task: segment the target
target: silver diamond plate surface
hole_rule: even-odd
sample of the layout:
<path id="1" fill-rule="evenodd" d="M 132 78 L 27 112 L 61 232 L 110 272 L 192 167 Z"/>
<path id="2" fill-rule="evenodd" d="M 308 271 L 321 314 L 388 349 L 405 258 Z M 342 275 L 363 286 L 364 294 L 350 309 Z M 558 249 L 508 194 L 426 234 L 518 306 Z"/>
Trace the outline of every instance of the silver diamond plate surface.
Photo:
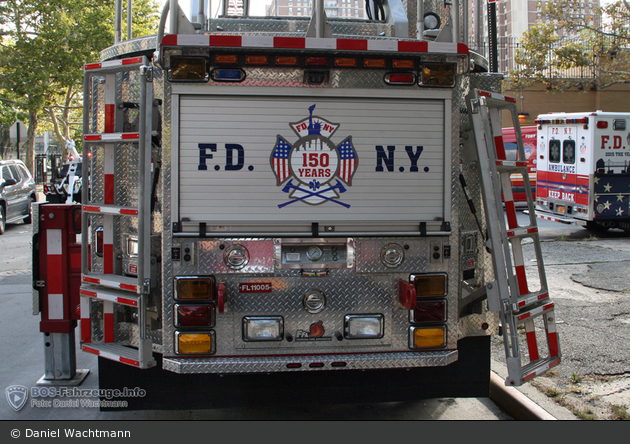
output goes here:
<path id="1" fill-rule="evenodd" d="M 322 356 L 276 357 L 255 357 L 247 359 L 235 357 L 231 358 L 183 359 L 168 357 L 163 359 L 163 368 L 177 373 L 239 373 L 295 371 L 367 369 L 378 368 L 400 368 L 444 366 L 457 361 L 457 351 L 452 351 L 413 353 L 377 354 Z M 299 368 L 288 370 L 287 364 L 302 364 Z M 310 363 L 324 364 L 320 367 L 311 367 Z M 334 365 L 344 362 L 344 366 Z"/>
<path id="2" fill-rule="evenodd" d="M 154 79 L 156 96 L 163 98 L 159 185 L 154 230 L 161 234 L 161 294 L 152 293 L 153 301 L 159 307 L 161 297 L 161 332 L 158 323 L 153 323 L 152 336 L 162 334 L 163 352 L 170 357 L 164 360 L 165 369 L 183 373 L 265 371 L 285 371 L 287 362 L 293 362 L 294 358 L 264 356 L 284 352 L 308 355 L 301 362 L 315 362 L 308 353 L 340 353 L 348 368 L 372 368 L 446 365 L 455 361 L 457 340 L 468 335 L 488 334 L 494 329 L 482 330 L 481 325 L 491 323 L 496 318 L 493 314 L 477 313 L 458 320 L 461 268 L 465 255 L 461 248 L 460 230 L 476 231 L 476 225 L 471 218 L 457 178 L 460 171 L 476 177 L 475 166 L 462 161 L 459 145 L 460 129 L 467 122 L 460 112 L 465 105 L 461 91 L 471 87 L 466 80 L 461 79 L 453 94 L 450 128 L 453 149 L 451 157 L 451 211 L 447 218 L 453 231 L 453 235 L 422 239 L 395 239 L 409 247 L 402 268 L 392 271 L 380 262 L 380 251 L 391 239 L 356 239 L 356 263 L 354 269 L 331 269 L 325 277 L 304 277 L 298 269 L 277 269 L 273 263 L 273 239 L 224 239 L 174 238 L 172 230 L 172 207 L 176 202 L 173 190 L 172 176 L 175 111 L 170 86 L 159 74 Z M 217 358 L 174 358 L 173 278 L 177 275 L 211 274 L 226 286 L 226 311 L 217 315 L 215 329 L 217 341 Z M 409 311 L 399 307 L 397 299 L 398 280 L 409 280 L 409 274 L 434 271 L 448 273 L 447 322 L 448 340 L 444 351 L 410 352 L 408 344 Z M 274 344 L 242 341 L 243 316 L 279 315 L 283 317 L 285 340 Z M 343 337 L 345 314 L 379 313 L 385 316 L 383 338 L 370 340 L 350 340 Z M 243 86 L 304 86 L 301 74 L 290 70 L 271 73 L 267 70 L 251 69 Z M 344 73 L 332 72 L 328 87 L 343 88 L 383 88 L 382 76 L 366 72 Z M 224 263 L 221 248 L 236 242 L 246 243 L 255 260 L 240 270 L 230 270 Z M 193 243 L 198 257 L 193 266 L 169 260 L 173 246 L 180 246 L 185 242 Z M 308 313 L 303 304 L 304 294 L 315 288 L 326 296 L 326 306 L 322 312 L 315 314 Z M 438 264 L 429 262 L 429 247 L 436 240 L 450 246 L 451 258 Z M 242 293 L 240 284 L 271 283 L 272 293 Z M 318 324 L 325 330 L 316 341 L 300 341 L 294 339 Z M 125 54 L 123 48 L 146 45 L 146 42 L 121 45 L 103 52 L 105 59 Z M 484 265 L 476 282 L 482 282 L 488 260 L 481 251 L 479 262 Z M 338 358 L 317 356 L 317 362 L 324 362 L 326 369 Z M 135 190 L 116 198 L 130 203 Z M 121 166 L 127 176 L 137 175 L 137 169 Z M 472 180 L 475 198 L 479 200 L 478 183 Z M 358 35 L 349 28 L 343 32 Z M 277 32 L 303 32 L 298 29 Z M 131 226 L 123 226 L 121 230 L 131 230 Z M 134 163 L 132 153 L 127 159 Z M 307 370 L 309 365 L 303 365 L 301 370 Z M 127 124 L 132 125 L 133 115 Z"/>
<path id="3" fill-rule="evenodd" d="M 121 42 L 118 44 L 107 48 L 102 51 L 100 55 L 102 61 L 117 58 L 121 56 L 129 56 L 129 54 L 154 50 L 156 49 L 156 43 L 157 39 L 156 36 L 149 36 L 147 37 L 143 37 Z"/>

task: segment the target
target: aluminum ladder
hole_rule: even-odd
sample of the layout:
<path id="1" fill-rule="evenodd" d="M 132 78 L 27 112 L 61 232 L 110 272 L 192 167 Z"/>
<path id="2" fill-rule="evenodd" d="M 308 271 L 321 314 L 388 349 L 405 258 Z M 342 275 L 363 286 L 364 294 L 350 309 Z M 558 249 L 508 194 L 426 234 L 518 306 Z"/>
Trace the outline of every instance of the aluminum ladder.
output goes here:
<path id="1" fill-rule="evenodd" d="M 519 386 L 560 363 L 561 356 L 555 320 L 554 304 L 549 297 L 528 171 L 518 118 L 515 99 L 501 94 L 474 89 L 471 94 L 469 104 L 482 181 L 482 188 L 488 235 L 487 246 L 491 251 L 495 280 L 486 283 L 488 306 L 491 311 L 499 312 L 507 362 L 508 374 L 505 384 L 509 386 Z M 517 173 L 522 175 L 527 198 L 529 225 L 522 226 L 518 224 L 514 202 L 511 175 Z M 501 115 L 503 111 L 510 112 L 517 142 L 516 159 L 508 159 L 503 141 Z M 524 239 L 531 239 L 534 246 L 538 270 L 537 282 L 528 282 L 523 256 L 523 243 Z M 526 343 L 528 356 L 521 352 L 521 342 Z M 524 326 L 525 338 L 519 337 L 519 326 Z M 546 350 L 542 350 L 540 345 L 546 342 Z M 529 363 L 522 363 L 528 357 Z"/>
<path id="2" fill-rule="evenodd" d="M 139 368 L 148 368 L 156 365 L 152 353 L 152 341 L 147 337 L 146 316 L 147 299 L 150 292 L 151 262 L 151 143 L 153 90 L 150 64 L 145 56 L 87 64 L 84 68 L 84 108 L 83 125 L 84 161 L 82 190 L 82 237 L 80 305 L 81 315 L 81 350 Z M 121 143 L 138 150 L 137 207 L 122 206 L 118 192 L 123 185 L 118 183 L 117 169 L 126 156 L 125 152 L 117 148 Z M 123 218 L 137 218 L 138 263 L 136 276 L 125 275 L 118 264 L 115 251 L 120 241 L 120 225 Z M 134 70 L 139 79 L 140 95 L 138 132 L 123 132 L 124 127 L 119 78 L 130 75 Z M 131 342 L 133 346 L 116 344 L 114 320 L 116 304 L 133 308 L 137 323 L 137 329 Z M 94 226 L 89 226 L 89 222 L 98 216 L 102 217 L 102 270 L 92 270 L 89 231 L 95 235 Z M 103 180 L 92 177 L 93 158 L 97 153 L 103 161 Z M 102 319 L 91 319 L 92 306 L 97 300 L 103 304 Z M 102 327 L 102 333 L 97 340 L 93 340 L 92 329 Z M 93 92 L 93 81 L 101 85 L 101 93 Z M 92 121 L 93 115 L 103 114 L 98 124 Z M 102 132 L 94 132 L 96 127 Z M 102 188 L 96 192 L 96 186 Z"/>

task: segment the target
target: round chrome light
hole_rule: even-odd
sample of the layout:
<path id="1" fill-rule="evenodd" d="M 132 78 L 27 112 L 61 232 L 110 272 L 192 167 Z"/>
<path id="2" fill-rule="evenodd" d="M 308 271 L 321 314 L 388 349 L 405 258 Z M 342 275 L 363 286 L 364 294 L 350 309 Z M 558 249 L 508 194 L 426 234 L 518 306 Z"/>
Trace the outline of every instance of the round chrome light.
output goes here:
<path id="1" fill-rule="evenodd" d="M 424 28 L 427 30 L 431 30 L 438 29 L 440 26 L 441 22 L 440 18 L 436 13 L 432 12 L 428 12 L 424 14 Z"/>
<path id="2" fill-rule="evenodd" d="M 404 249 L 400 245 L 396 244 L 387 244 L 381 251 L 381 262 L 386 266 L 392 268 L 398 267 L 403 262 L 404 258 Z"/>
<path id="3" fill-rule="evenodd" d="M 227 248 L 224 254 L 224 260 L 227 266 L 233 269 L 240 269 L 244 267 L 248 263 L 249 259 L 249 255 L 248 251 L 244 246 L 240 245 L 234 245 L 228 248 Z"/>
<path id="4" fill-rule="evenodd" d="M 306 311 L 313 314 L 321 312 L 325 308 L 326 300 L 324 294 L 318 290 L 309 290 L 306 294 L 303 299 L 303 304 Z"/>

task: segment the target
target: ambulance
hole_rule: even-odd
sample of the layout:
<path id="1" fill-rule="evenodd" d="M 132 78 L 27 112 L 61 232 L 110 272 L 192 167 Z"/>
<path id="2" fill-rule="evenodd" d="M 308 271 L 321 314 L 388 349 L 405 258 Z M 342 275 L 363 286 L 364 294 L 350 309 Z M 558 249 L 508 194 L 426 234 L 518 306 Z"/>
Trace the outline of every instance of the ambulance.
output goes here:
<path id="1" fill-rule="evenodd" d="M 536 178 L 537 152 L 536 148 L 537 142 L 537 126 L 526 126 L 521 128 L 522 141 L 527 161 L 527 169 L 533 197 L 535 198 L 536 194 Z M 523 175 L 519 174 L 514 174 L 511 178 L 513 183 L 514 197 L 514 201 L 517 206 L 525 206 L 527 199 L 525 191 Z M 517 146 L 514 127 L 509 127 L 502 130 L 506 154 L 511 158 L 516 159 Z"/>
<path id="2" fill-rule="evenodd" d="M 630 230 L 630 135 L 628 124 L 630 113 L 596 112 L 539 114 L 536 121 L 538 146 L 536 216 L 548 220 L 582 226 L 594 231 L 604 231 L 611 228 Z"/>

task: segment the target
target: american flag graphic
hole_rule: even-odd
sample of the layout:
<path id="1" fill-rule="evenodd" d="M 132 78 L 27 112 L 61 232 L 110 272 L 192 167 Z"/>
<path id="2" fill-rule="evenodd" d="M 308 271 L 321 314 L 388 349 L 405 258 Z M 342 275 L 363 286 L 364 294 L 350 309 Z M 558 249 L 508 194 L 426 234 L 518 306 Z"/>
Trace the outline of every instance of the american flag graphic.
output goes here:
<path id="1" fill-rule="evenodd" d="M 355 150 L 352 144 L 351 136 L 348 136 L 337 148 L 340 158 L 340 163 L 338 176 L 349 185 L 351 185 L 351 181 L 357 166 L 357 158 Z"/>
<path id="2" fill-rule="evenodd" d="M 280 136 L 278 136 L 277 142 L 271 157 L 271 166 L 278 180 L 278 185 L 285 181 L 289 177 L 291 176 L 291 172 L 289 162 L 289 157 L 292 147 L 287 141 Z"/>
<path id="3" fill-rule="evenodd" d="M 630 213 L 630 196 L 628 192 L 628 179 L 626 175 L 609 175 L 599 176 L 596 174 L 593 179 L 594 184 L 595 200 L 594 205 L 596 216 L 601 217 L 627 217 Z"/>

